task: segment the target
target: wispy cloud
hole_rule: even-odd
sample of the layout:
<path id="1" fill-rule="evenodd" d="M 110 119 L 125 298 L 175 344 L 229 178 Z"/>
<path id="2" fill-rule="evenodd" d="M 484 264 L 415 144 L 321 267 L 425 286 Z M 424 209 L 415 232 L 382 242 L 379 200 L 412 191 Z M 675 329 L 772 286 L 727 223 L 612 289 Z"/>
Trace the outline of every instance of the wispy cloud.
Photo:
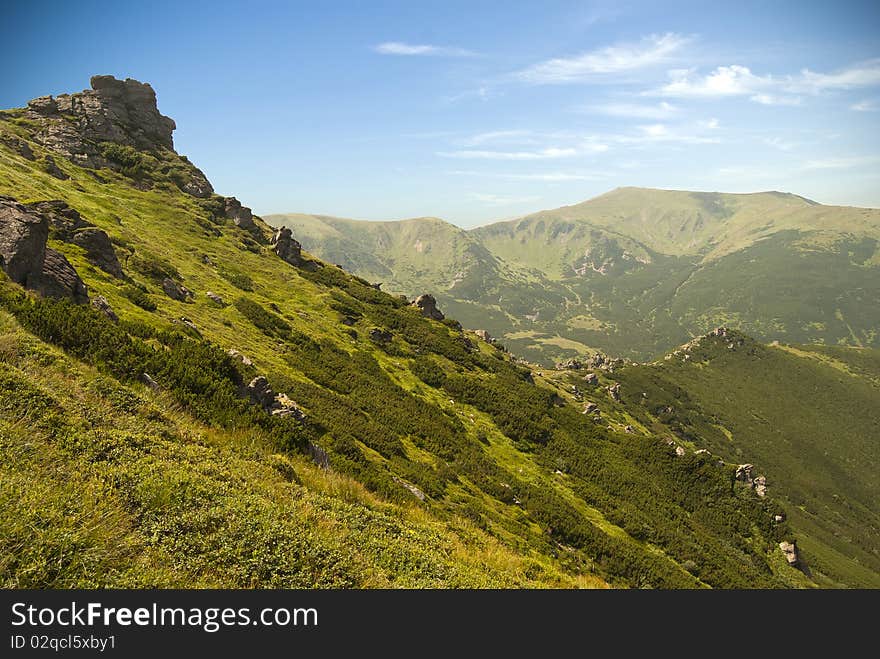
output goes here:
<path id="1" fill-rule="evenodd" d="M 509 196 L 486 193 L 471 193 L 469 197 L 483 204 L 483 205 L 495 207 L 511 205 L 536 201 L 542 198 L 539 196 Z"/>
<path id="2" fill-rule="evenodd" d="M 517 144 L 530 143 L 535 143 L 535 139 L 533 131 L 518 129 L 512 130 L 504 130 L 484 132 L 476 134 L 462 140 L 462 146 L 472 147 L 481 145 L 487 143 L 513 143 Z"/>
<path id="3" fill-rule="evenodd" d="M 689 40 L 686 36 L 674 33 L 668 33 L 661 35 L 653 35 L 643 38 L 639 43 L 619 44 L 584 53 L 568 58 L 556 58 L 538 63 L 516 73 L 515 77 L 525 82 L 536 84 L 565 83 L 588 80 L 597 75 L 619 73 L 653 66 L 666 62 L 671 55 L 680 50 Z"/>
<path id="4" fill-rule="evenodd" d="M 567 172 L 525 173 L 521 174 L 514 173 L 482 172 L 470 170 L 455 170 L 448 173 L 455 175 L 474 177 L 483 177 L 496 179 L 525 181 L 548 182 L 595 181 L 607 179 L 607 174 L 575 171 Z"/>
<path id="5" fill-rule="evenodd" d="M 387 55 L 406 56 L 435 56 L 458 57 L 468 57 L 476 54 L 472 51 L 462 48 L 421 44 L 410 44 L 402 42 L 385 42 L 374 46 L 373 50 L 381 54 Z"/>
<path id="6" fill-rule="evenodd" d="M 855 64 L 831 73 L 818 73 L 805 69 L 795 78 L 790 81 L 789 88 L 793 91 L 801 91 L 805 93 L 819 93 L 826 90 L 851 89 L 880 85 L 880 57 Z"/>
<path id="7" fill-rule="evenodd" d="M 853 157 L 832 157 L 807 161 L 800 167 L 803 170 L 842 169 L 872 165 L 880 163 L 880 156 L 855 156 Z"/>
<path id="8" fill-rule="evenodd" d="M 582 106 L 576 109 L 580 111 L 598 113 L 615 117 L 645 119 L 663 119 L 671 117 L 680 111 L 678 107 L 664 101 L 660 103 L 649 105 L 644 104 L 622 103 L 611 103 L 598 105 Z"/>
<path id="9" fill-rule="evenodd" d="M 718 120 L 714 118 L 697 122 L 691 126 L 679 126 L 671 127 L 667 124 L 659 123 L 638 126 L 637 132 L 612 138 L 615 141 L 622 144 L 641 145 L 656 143 L 709 144 L 720 143 L 721 139 L 716 135 L 711 134 L 720 127 Z"/>
<path id="10" fill-rule="evenodd" d="M 868 99 L 852 104 L 850 107 L 851 110 L 862 112 L 873 112 L 880 111 L 880 102 L 874 99 Z"/>
<path id="11" fill-rule="evenodd" d="M 798 146 L 798 143 L 786 141 L 777 137 L 772 137 L 763 139 L 763 143 L 770 147 L 784 151 L 789 151 Z"/>
<path id="12" fill-rule="evenodd" d="M 492 160 L 540 160 L 566 158 L 574 157 L 580 154 L 579 149 L 550 147 L 531 151 L 506 151 L 484 150 L 462 150 L 438 152 L 437 155 L 448 158 Z"/>
<path id="13" fill-rule="evenodd" d="M 754 74 L 748 67 L 739 65 L 720 66 L 707 75 L 700 75 L 693 69 L 678 69 L 669 71 L 670 82 L 658 89 L 647 94 L 686 98 L 714 98 L 738 96 L 748 96 L 752 101 L 766 105 L 799 105 L 802 101 L 801 95 L 816 95 L 828 91 L 847 90 L 880 85 L 880 57 L 849 66 L 830 73 L 820 73 L 804 69 L 796 75 L 775 76 Z"/>

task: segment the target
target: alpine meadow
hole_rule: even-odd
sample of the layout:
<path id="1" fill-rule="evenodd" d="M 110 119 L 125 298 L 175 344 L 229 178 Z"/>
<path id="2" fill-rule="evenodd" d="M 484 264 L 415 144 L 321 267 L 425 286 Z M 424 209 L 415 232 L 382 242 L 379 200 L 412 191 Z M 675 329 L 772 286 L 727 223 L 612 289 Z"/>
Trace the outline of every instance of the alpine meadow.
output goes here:
<path id="1" fill-rule="evenodd" d="M 180 71 L 158 58 L 147 68 L 101 65 L 98 54 L 16 88 L 0 114 L 0 586 L 14 589 L 880 589 L 880 209 L 876 208 L 879 62 L 868 35 L 848 24 L 855 40 L 824 69 L 820 55 L 782 70 L 806 51 L 807 28 L 773 71 L 760 66 L 783 47 L 768 37 L 766 59 L 716 61 L 702 22 L 671 33 L 650 7 L 617 38 L 605 38 L 625 20 L 611 11 L 579 12 L 557 41 L 541 50 L 509 26 L 516 49 L 462 27 L 461 40 L 427 8 L 413 5 L 343 23 L 315 6 L 290 23 L 315 58 L 288 76 L 280 64 L 293 48 L 259 7 L 234 60 L 197 39 Z M 419 13 L 435 30 L 369 39 L 362 60 L 335 59 L 360 25 L 391 35 Z M 792 134 L 766 138 L 760 113 Z M 830 98 L 846 104 L 852 122 L 822 105 Z M 716 52 L 754 52 L 732 40 Z M 235 117 L 246 117 L 251 135 L 237 135 Z M 142 46 L 113 44 L 128 58 Z M 521 23 L 544 10 L 519 8 Z M 820 134 L 806 125 L 840 123 Z M 751 34 L 733 21 L 730 34 Z"/>

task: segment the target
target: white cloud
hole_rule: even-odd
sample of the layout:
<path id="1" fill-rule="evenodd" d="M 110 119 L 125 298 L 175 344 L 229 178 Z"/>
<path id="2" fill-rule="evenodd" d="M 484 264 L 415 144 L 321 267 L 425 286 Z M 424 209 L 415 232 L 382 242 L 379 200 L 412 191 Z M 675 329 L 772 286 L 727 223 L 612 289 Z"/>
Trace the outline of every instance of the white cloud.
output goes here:
<path id="1" fill-rule="evenodd" d="M 668 71 L 670 82 L 649 94 L 673 97 L 712 98 L 747 96 L 754 102 L 766 105 L 799 105 L 802 100 L 798 94 L 816 95 L 827 91 L 844 90 L 880 85 L 880 58 L 852 65 L 831 73 L 818 73 L 805 69 L 796 75 L 776 76 L 755 74 L 747 67 L 739 65 L 720 66 L 707 75 L 699 75 L 694 69 L 684 70 L 680 69 Z"/>
<path id="2" fill-rule="evenodd" d="M 668 118 L 676 114 L 679 110 L 677 107 L 664 101 L 655 105 L 650 105 L 623 103 L 611 103 L 603 105 L 585 106 L 579 109 L 586 111 L 591 111 L 616 117 L 646 119 L 663 119 Z"/>
<path id="3" fill-rule="evenodd" d="M 481 202 L 487 206 L 503 206 L 531 202 L 539 200 L 541 196 L 508 196 L 485 193 L 471 193 L 470 197 L 475 200 Z"/>
<path id="4" fill-rule="evenodd" d="M 880 85 L 880 58 L 876 58 L 856 64 L 829 74 L 817 73 L 804 68 L 798 77 L 792 79 L 789 84 L 790 91 L 799 91 L 813 94 L 828 90 L 843 89 L 843 90 Z"/>
<path id="5" fill-rule="evenodd" d="M 715 97 L 754 94 L 763 89 L 771 87 L 773 83 L 772 77 L 755 76 L 748 67 L 736 65 L 717 67 L 711 74 L 704 76 L 695 75 L 695 70 L 686 70 L 680 69 L 669 71 L 670 82 L 660 89 L 659 93 L 663 95 L 683 97 Z"/>
<path id="6" fill-rule="evenodd" d="M 581 153 L 578 149 L 550 147 L 531 151 L 504 151 L 482 150 L 462 150 L 442 152 L 437 152 L 439 156 L 450 158 L 496 160 L 542 160 L 574 157 Z"/>
<path id="7" fill-rule="evenodd" d="M 771 106 L 775 105 L 790 106 L 800 106 L 803 100 L 797 96 L 781 96 L 764 93 L 759 93 L 750 97 L 751 100 L 760 104 Z"/>
<path id="8" fill-rule="evenodd" d="M 608 177 L 606 174 L 583 172 L 562 172 L 528 173 L 524 174 L 506 173 L 482 172 L 467 170 L 454 170 L 449 173 L 454 175 L 486 177 L 498 179 L 546 182 L 593 181 L 603 180 Z"/>
<path id="9" fill-rule="evenodd" d="M 425 44 L 409 44 L 401 42 L 385 42 L 375 46 L 373 49 L 380 54 L 403 56 L 436 56 L 465 57 L 475 55 L 472 51 L 460 48 L 437 46 Z"/>
<path id="10" fill-rule="evenodd" d="M 876 100 L 872 99 L 868 99 L 852 104 L 850 107 L 851 110 L 862 112 L 871 112 L 880 111 L 880 103 Z"/>
<path id="11" fill-rule="evenodd" d="M 575 82 L 585 80 L 597 75 L 623 72 L 653 66 L 667 61 L 670 56 L 688 43 L 689 39 L 681 35 L 673 33 L 646 37 L 636 44 L 617 44 L 568 58 L 557 58 L 538 63 L 515 74 L 518 79 L 526 82 L 538 84 Z"/>

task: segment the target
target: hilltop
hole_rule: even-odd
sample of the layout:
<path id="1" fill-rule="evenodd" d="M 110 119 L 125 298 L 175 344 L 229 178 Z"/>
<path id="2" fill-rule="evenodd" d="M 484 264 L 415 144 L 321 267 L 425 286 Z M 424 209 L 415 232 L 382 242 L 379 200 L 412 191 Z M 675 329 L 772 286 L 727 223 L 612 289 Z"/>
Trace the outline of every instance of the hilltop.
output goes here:
<path id="1" fill-rule="evenodd" d="M 456 259 L 452 250 L 439 248 L 428 267 L 418 261 L 417 248 L 434 229 L 416 219 L 408 221 L 405 233 L 384 222 L 383 231 L 399 237 L 390 253 L 354 236 L 368 224 L 351 221 L 338 225 L 334 244 L 344 240 L 354 273 L 375 277 L 380 269 L 360 266 L 368 261 L 378 264 L 391 292 L 409 293 L 428 289 L 469 328 L 483 327 L 532 360 L 548 363 L 599 350 L 641 360 L 656 358 L 680 343 L 722 324 L 737 327 L 765 341 L 877 346 L 880 302 L 880 214 L 878 210 L 823 205 L 796 195 L 778 192 L 735 194 L 629 188 L 617 189 L 585 202 L 465 231 L 446 225 L 449 236 L 480 258 Z M 330 245 L 317 227 L 323 220 L 303 224 L 294 216 L 268 216 L 270 224 L 291 223 L 315 253 L 324 257 Z"/>
<path id="2" fill-rule="evenodd" d="M 797 547 L 812 531 L 789 522 L 771 484 L 761 492 L 742 472 L 747 453 L 730 462 L 698 452 L 698 443 L 646 424 L 616 361 L 595 360 L 586 377 L 578 370 L 545 372 L 530 366 L 485 333 L 465 332 L 447 307 L 440 313 L 429 296 L 411 302 L 308 252 L 295 231 L 273 229 L 235 198 L 215 195 L 201 171 L 172 148 L 173 121 L 160 115 L 152 89 L 142 83 L 95 77 L 90 90 L 0 112 L 0 382 L 0 557 L 0 578 L 6 587 L 568 587 L 753 588 L 810 587 L 811 552 Z M 864 583 L 839 576 L 834 560 L 821 565 L 836 586 Z M 450 230 L 434 219 L 412 224 L 430 224 L 442 239 Z M 468 255 L 470 233 L 451 252 Z M 342 233 L 344 222 L 321 222 Z"/>

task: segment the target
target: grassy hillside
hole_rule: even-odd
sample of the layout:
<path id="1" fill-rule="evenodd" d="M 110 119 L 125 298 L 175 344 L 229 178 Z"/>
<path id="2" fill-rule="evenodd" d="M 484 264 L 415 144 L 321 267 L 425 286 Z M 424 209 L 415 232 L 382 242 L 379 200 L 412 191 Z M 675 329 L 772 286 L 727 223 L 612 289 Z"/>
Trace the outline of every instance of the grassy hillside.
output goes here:
<path id="1" fill-rule="evenodd" d="M 301 269 L 281 260 L 268 244 L 269 228 L 259 220 L 251 232 L 216 213 L 223 199 L 185 194 L 181 181 L 188 162 L 172 152 L 126 152 L 124 168 L 90 170 L 55 156 L 66 179 L 48 172 L 47 151 L 34 137 L 42 127 L 17 110 L 0 119 L 0 193 L 25 202 L 61 199 L 110 236 L 124 269 L 121 280 L 94 266 L 82 248 L 53 236 L 49 244 L 66 255 L 94 295 L 107 298 L 119 321 L 87 306 L 40 298 L 3 279 L 0 284 L 0 405 L 2 416 L 0 578 L 7 587 L 98 586 L 478 586 L 777 587 L 810 585 L 803 573 L 787 565 L 777 543 L 797 536 L 791 525 L 773 522 L 779 506 L 734 482 L 734 468 L 693 454 L 678 455 L 661 434 L 625 432 L 634 415 L 599 388 L 583 394 L 524 367 L 510 354 L 459 330 L 455 323 L 430 321 L 407 303 L 328 263 Z M 306 418 L 272 415 L 248 398 L 246 386 L 257 374 L 297 403 Z M 165 278 L 194 291 L 192 299 L 174 300 L 162 291 Z M 580 413 L 586 398 L 603 406 L 601 422 Z M 8 146 L 24 141 L 35 157 Z M 316 467 L 325 451 L 330 469 Z M 248 363 L 227 353 L 230 348 L 244 354 Z"/>
<path id="2" fill-rule="evenodd" d="M 640 422 L 655 432 L 671 434 L 695 449 L 704 448 L 729 461 L 754 463 L 766 476 L 770 493 L 784 504 L 789 520 L 800 531 L 799 542 L 815 579 L 823 585 L 844 585 L 852 587 L 880 587 L 880 430 L 880 351 L 838 347 L 763 346 L 739 334 L 728 337 L 710 337 L 679 351 L 670 358 L 651 365 L 625 368 L 613 376 L 622 383 L 622 397 Z"/>
<path id="3" fill-rule="evenodd" d="M 406 249 L 382 262 L 392 291 L 429 290 L 468 327 L 484 327 L 529 359 L 544 363 L 598 350 L 639 360 L 650 359 L 721 324 L 736 327 L 764 341 L 819 342 L 831 345 L 878 346 L 880 319 L 880 210 L 824 206 L 795 195 L 781 193 L 731 194 L 621 188 L 589 201 L 467 231 L 468 238 L 489 256 L 475 261 L 465 282 L 447 276 L 455 269 L 448 252 L 440 251 L 429 264 L 413 265 Z M 361 263 L 383 252 L 371 242 L 357 237 L 350 245 Z M 326 257 L 328 241 L 319 231 L 300 226 L 314 252 Z M 416 244 L 420 239 L 414 228 L 430 233 L 429 225 L 411 220 L 406 245 Z M 366 223 L 335 224 L 340 235 L 356 235 Z M 406 285 L 400 288 L 396 272 L 406 272 Z M 357 258 L 350 261 L 354 272 L 360 272 Z"/>

